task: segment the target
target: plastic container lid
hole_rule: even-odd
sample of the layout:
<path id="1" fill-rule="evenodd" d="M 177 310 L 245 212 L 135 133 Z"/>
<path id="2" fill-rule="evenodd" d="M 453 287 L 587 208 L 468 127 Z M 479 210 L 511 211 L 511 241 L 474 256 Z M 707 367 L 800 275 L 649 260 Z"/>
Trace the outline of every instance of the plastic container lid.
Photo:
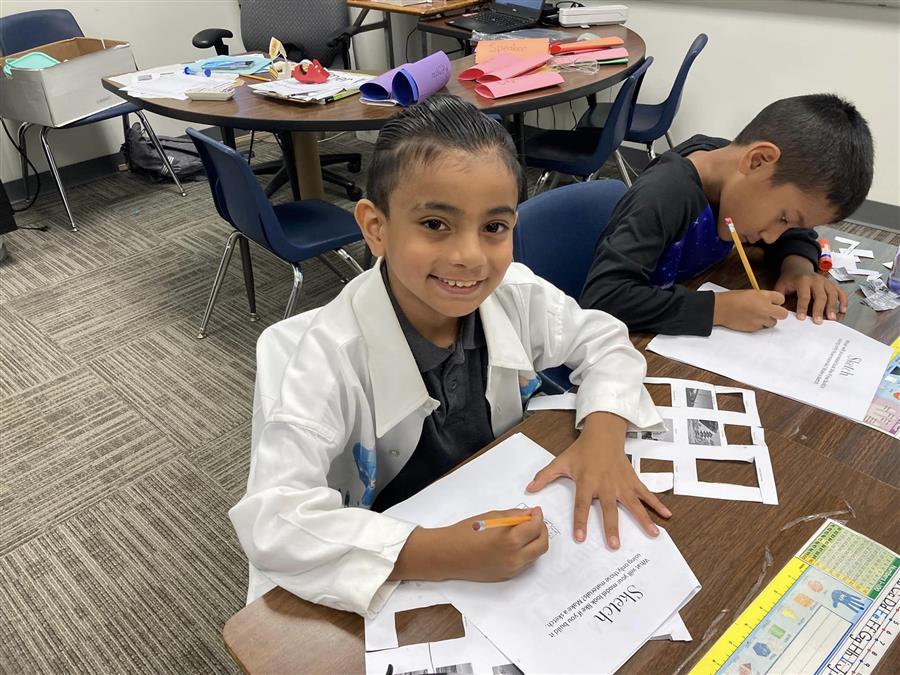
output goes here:
<path id="1" fill-rule="evenodd" d="M 26 69 L 42 69 L 54 66 L 61 62 L 50 55 L 37 51 L 31 52 L 20 57 L 12 59 L 8 59 L 5 64 L 3 70 L 7 76 L 11 76 L 11 68 Z"/>

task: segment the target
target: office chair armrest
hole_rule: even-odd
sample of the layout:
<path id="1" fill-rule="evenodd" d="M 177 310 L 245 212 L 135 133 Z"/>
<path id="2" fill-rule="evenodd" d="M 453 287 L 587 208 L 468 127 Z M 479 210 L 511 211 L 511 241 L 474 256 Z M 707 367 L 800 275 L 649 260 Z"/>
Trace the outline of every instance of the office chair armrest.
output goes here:
<path id="1" fill-rule="evenodd" d="M 339 45 L 344 49 L 348 49 L 353 37 L 358 34 L 370 30 L 369 26 L 357 26 L 354 24 L 345 27 L 335 32 L 326 44 L 329 48 L 333 48 Z"/>
<path id="2" fill-rule="evenodd" d="M 196 33 L 192 40 L 193 46 L 200 49 L 211 48 L 215 48 L 217 55 L 228 55 L 228 47 L 224 42 L 224 38 L 232 38 L 233 34 L 230 30 L 218 28 L 207 28 Z"/>

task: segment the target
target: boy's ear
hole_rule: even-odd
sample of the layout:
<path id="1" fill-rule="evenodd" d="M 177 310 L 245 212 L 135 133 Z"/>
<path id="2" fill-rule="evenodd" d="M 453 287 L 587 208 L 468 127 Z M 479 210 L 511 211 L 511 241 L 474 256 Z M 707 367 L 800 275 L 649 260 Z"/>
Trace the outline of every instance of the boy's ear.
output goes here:
<path id="1" fill-rule="evenodd" d="M 377 257 L 384 256 L 385 247 L 384 242 L 384 227 L 386 218 L 373 202 L 367 199 L 361 199 L 357 202 L 354 212 L 355 219 L 368 246 L 373 255 Z"/>
<path id="2" fill-rule="evenodd" d="M 748 175 L 762 170 L 768 174 L 772 173 L 781 155 L 780 147 L 770 142 L 764 141 L 759 141 L 751 144 L 746 148 L 741 158 L 739 169 L 743 174 Z"/>

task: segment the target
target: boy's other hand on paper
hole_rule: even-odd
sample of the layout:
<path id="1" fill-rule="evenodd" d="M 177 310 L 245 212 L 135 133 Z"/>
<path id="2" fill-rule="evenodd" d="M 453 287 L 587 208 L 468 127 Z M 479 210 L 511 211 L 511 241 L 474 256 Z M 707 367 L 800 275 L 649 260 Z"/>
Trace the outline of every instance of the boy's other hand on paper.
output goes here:
<path id="1" fill-rule="evenodd" d="M 632 513 L 648 535 L 655 536 L 660 532 L 651 519 L 644 504 L 648 505 L 661 516 L 669 518 L 672 514 L 653 493 L 641 482 L 624 452 L 626 424 L 624 419 L 611 413 L 595 412 L 585 418 L 583 429 L 577 440 L 539 472 L 527 487 L 528 492 L 536 492 L 563 475 L 573 480 L 576 488 L 574 511 L 574 539 L 584 541 L 587 537 L 590 508 L 595 498 L 600 501 L 605 538 L 610 549 L 619 549 L 618 515 L 617 502 L 621 504 Z"/>
<path id="2" fill-rule="evenodd" d="M 816 324 L 821 324 L 824 316 L 833 321 L 837 318 L 835 308 L 842 314 L 847 312 L 848 297 L 845 291 L 827 278 L 816 273 L 810 261 L 800 256 L 791 255 L 786 257 L 782 265 L 781 275 L 775 285 L 774 290 L 786 295 L 797 293 L 797 305 L 796 310 L 797 318 L 803 320 L 809 312 Z"/>
<path id="3" fill-rule="evenodd" d="M 738 290 L 715 293 L 714 316 L 713 324 L 726 327 L 739 331 L 751 332 L 766 328 L 774 327 L 778 321 L 787 318 L 789 313 L 783 306 L 785 299 L 782 293 L 775 291 Z"/>
<path id="4" fill-rule="evenodd" d="M 437 581 L 453 579 L 487 582 L 503 581 L 513 578 L 549 549 L 549 537 L 541 509 L 536 507 L 531 509 L 513 509 L 480 514 L 443 528 L 418 528 L 411 533 L 396 562 L 389 580 L 426 580 Z M 475 531 L 472 526 L 477 520 L 530 515 L 531 521 L 517 525 L 488 528 L 482 531 Z"/>

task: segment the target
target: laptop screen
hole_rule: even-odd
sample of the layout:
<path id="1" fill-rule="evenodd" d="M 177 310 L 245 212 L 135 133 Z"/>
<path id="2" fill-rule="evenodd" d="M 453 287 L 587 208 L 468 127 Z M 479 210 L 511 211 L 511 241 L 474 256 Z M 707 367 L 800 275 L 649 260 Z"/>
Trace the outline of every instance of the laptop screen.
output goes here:
<path id="1" fill-rule="evenodd" d="M 539 18 L 543 2 L 543 0 L 495 0 L 492 4 L 493 9 L 508 14 L 513 14 L 528 18 Z"/>

